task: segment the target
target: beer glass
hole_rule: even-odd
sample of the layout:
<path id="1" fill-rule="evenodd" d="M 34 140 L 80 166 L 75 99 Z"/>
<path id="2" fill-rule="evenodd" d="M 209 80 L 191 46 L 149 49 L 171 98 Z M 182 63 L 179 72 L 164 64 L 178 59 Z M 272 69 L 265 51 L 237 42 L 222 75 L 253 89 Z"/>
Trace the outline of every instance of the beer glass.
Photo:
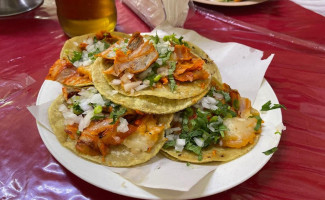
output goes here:
<path id="1" fill-rule="evenodd" d="M 56 0 L 57 12 L 58 19 L 61 26 L 65 33 L 70 37 L 72 37 L 89 33 L 99 32 L 100 30 L 113 31 L 116 25 L 117 16 L 116 12 L 115 1 L 113 0 Z"/>

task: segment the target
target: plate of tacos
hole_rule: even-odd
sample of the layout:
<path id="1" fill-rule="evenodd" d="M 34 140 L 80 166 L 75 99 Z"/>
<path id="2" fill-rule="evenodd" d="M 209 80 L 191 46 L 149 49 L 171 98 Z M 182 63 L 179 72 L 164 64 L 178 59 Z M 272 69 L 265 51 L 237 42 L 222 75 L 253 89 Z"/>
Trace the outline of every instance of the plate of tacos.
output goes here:
<path id="1" fill-rule="evenodd" d="M 277 124 L 282 122 L 281 111 L 272 111 L 266 115 L 258 110 L 266 99 L 277 104 L 277 99 L 270 85 L 264 80 L 253 106 L 249 99 L 241 96 L 239 92 L 223 82 L 217 66 L 201 48 L 173 34 L 162 37 L 137 33 L 130 34 L 102 32 L 81 36 L 68 40 L 63 47 L 59 59 L 53 64 L 39 93 L 37 101 L 38 105 L 53 99 L 48 109 L 48 117 L 51 131 L 38 124 L 39 132 L 45 144 L 53 156 L 71 172 L 90 183 L 107 190 L 123 195 L 141 198 L 177 198 L 182 199 L 206 196 L 226 190 L 244 181 L 257 172 L 270 159 L 261 152 L 272 146 L 276 147 L 280 139 L 279 135 L 271 135 L 268 127 L 262 124 Z M 217 165 L 216 169 L 187 192 L 172 190 L 167 194 L 161 190 L 138 186 L 111 171 L 106 167 L 133 168 L 159 157 L 167 158 L 171 162 L 178 162 L 187 165 Z"/>

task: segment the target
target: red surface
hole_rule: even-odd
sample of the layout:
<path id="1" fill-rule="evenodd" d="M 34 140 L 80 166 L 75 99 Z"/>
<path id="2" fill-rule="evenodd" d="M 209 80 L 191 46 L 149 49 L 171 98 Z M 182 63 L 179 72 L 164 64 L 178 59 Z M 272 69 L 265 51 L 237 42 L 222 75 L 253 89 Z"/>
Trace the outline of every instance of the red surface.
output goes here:
<path id="1" fill-rule="evenodd" d="M 283 119 L 287 130 L 283 132 L 278 151 L 273 156 L 263 169 L 247 181 L 232 189 L 203 199 L 323 199 L 325 195 L 325 103 L 325 18 L 286 0 L 269 0 L 264 3 L 245 7 L 222 7 L 197 4 L 197 11 L 186 21 L 185 28 L 192 29 L 213 40 L 224 42 L 238 42 L 262 50 L 267 54 L 274 53 L 275 56 L 265 76 L 273 88 L 280 102 L 288 107 L 287 111 L 283 111 Z M 37 95 L 48 69 L 57 58 L 64 42 L 67 38 L 63 33 L 55 16 L 55 6 L 44 5 L 32 11 L 19 15 L 0 19 L 0 181 L 0 199 L 30 199 L 34 198 L 59 199 L 130 199 L 125 197 L 105 191 L 87 183 L 69 172 L 53 158 L 44 145 L 38 133 L 34 119 L 25 107 L 35 104 Z M 126 32 L 143 31 L 149 31 L 148 27 L 126 7 L 117 0 L 118 18 L 117 30 Z"/>

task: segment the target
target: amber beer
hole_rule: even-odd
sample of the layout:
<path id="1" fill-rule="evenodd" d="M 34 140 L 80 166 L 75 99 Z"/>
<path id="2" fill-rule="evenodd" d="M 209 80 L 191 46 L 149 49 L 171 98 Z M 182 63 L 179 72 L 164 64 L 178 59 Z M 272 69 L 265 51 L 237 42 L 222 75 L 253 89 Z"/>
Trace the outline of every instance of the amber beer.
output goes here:
<path id="1" fill-rule="evenodd" d="M 61 26 L 66 34 L 71 37 L 95 32 L 102 30 L 113 31 L 115 27 L 117 17 L 115 4 L 115 0 L 56 0 L 57 12 L 58 18 Z"/>

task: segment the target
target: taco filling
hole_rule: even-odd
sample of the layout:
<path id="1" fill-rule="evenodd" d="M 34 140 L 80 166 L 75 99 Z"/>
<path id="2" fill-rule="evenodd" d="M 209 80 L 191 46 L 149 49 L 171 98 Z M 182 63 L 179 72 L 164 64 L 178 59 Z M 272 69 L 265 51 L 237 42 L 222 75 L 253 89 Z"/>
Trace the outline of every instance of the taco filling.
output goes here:
<path id="1" fill-rule="evenodd" d="M 230 88 L 226 83 L 221 86 L 214 85 L 205 97 L 201 99 L 198 103 L 175 114 L 170 129 L 165 130 L 165 136 L 168 140 L 164 145 L 163 150 L 168 156 L 178 160 L 198 163 L 202 162 L 219 161 L 229 161 L 247 152 L 257 141 L 258 136 L 261 131 L 261 119 L 258 112 L 251 107 L 250 100 L 239 95 L 238 91 Z"/>
<path id="2" fill-rule="evenodd" d="M 157 153 L 163 145 L 164 141 L 163 135 L 165 127 L 168 127 L 172 116 L 159 116 L 143 113 L 139 111 L 128 109 L 113 103 L 101 96 L 93 86 L 86 88 L 63 88 L 62 100 L 53 104 L 49 111 L 49 115 L 50 123 L 56 134 L 60 131 L 66 135 L 65 140 L 60 140 L 67 146 L 78 154 L 91 160 L 112 166 L 129 166 L 147 161 Z M 57 117 L 61 115 L 62 119 Z M 123 153 L 124 157 L 119 154 Z"/>
<path id="3" fill-rule="evenodd" d="M 112 62 L 112 66 L 104 71 L 103 73 L 112 77 L 109 82 L 113 86 L 120 86 L 125 93 L 130 94 L 134 94 L 135 92 L 150 88 L 160 88 L 168 85 L 170 91 L 174 92 L 179 84 L 186 83 L 190 83 L 197 80 L 206 80 L 210 78 L 210 74 L 203 68 L 205 61 L 192 53 L 188 43 L 183 41 L 182 37 L 176 38 L 174 34 L 160 38 L 157 36 L 143 36 L 138 33 L 134 33 L 131 38 L 118 41 L 117 43 L 101 53 L 100 55 L 109 62 Z"/>
<path id="4" fill-rule="evenodd" d="M 92 35 L 82 36 L 68 40 L 65 45 L 60 59 L 59 59 L 52 65 L 46 78 L 48 80 L 52 80 L 57 81 L 65 85 L 70 86 L 81 86 L 92 85 L 91 68 L 91 64 L 93 64 L 96 59 L 98 54 L 108 48 L 117 41 L 120 39 L 116 36 L 112 36 L 109 32 L 102 31 Z"/>

